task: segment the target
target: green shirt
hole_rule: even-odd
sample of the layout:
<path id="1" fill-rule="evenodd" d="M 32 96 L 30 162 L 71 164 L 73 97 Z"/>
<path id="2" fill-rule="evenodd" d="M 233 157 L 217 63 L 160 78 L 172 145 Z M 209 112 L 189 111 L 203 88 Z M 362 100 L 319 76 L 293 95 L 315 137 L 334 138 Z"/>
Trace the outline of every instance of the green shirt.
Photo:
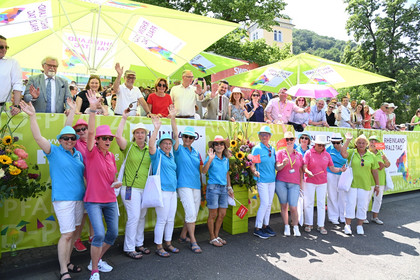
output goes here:
<path id="1" fill-rule="evenodd" d="M 379 185 L 381 186 L 385 186 L 386 182 L 386 177 L 385 168 L 384 168 L 381 170 L 379 170 L 379 162 L 382 162 L 384 165 L 384 161 L 382 158 L 383 153 L 379 151 L 378 150 L 376 154 L 374 154 L 377 160 L 378 164 L 378 169 Z M 372 175 L 372 186 L 376 185 L 375 184 L 375 182 Z"/>
<path id="2" fill-rule="evenodd" d="M 349 149 L 348 152 L 349 156 L 347 157 L 349 162 L 353 155 L 351 166 L 353 170 L 353 179 L 351 187 L 354 188 L 358 188 L 366 190 L 371 190 L 372 184 L 374 181 L 373 176 L 371 171 L 378 168 L 379 166 L 375 155 L 368 150 L 361 159 L 360 155 L 356 149 Z M 362 164 L 362 158 L 363 160 L 363 167 Z"/>
<path id="3" fill-rule="evenodd" d="M 151 161 L 149 153 L 149 149 L 146 144 L 142 151 L 135 142 L 129 142 L 126 148 L 123 152 L 125 157 L 127 152 L 130 150 L 128 155 L 124 172 L 123 181 L 123 185 L 136 188 L 144 189 L 145 185 L 148 175 L 149 168 Z M 140 169 L 139 166 L 140 162 L 141 164 Z M 137 171 L 137 176 L 135 175 Z"/>

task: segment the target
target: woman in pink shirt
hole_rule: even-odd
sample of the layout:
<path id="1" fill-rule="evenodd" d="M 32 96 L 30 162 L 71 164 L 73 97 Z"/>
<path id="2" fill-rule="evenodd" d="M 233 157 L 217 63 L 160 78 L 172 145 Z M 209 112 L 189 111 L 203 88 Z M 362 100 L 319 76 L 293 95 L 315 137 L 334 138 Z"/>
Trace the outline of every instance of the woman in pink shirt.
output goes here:
<path id="1" fill-rule="evenodd" d="M 325 147 L 329 142 L 326 135 L 317 135 L 314 142 L 315 146 L 306 153 L 303 159 L 304 164 L 303 169 L 305 174 L 304 195 L 305 231 L 310 232 L 313 226 L 314 198 L 316 191 L 317 203 L 317 220 L 318 230 L 322 234 L 327 234 L 327 231 L 324 226 L 325 220 L 325 205 L 327 185 L 327 166 L 332 171 L 336 173 L 345 171 L 347 167 L 338 168 L 334 167 L 332 159 L 329 153 L 325 151 Z"/>
<path id="2" fill-rule="evenodd" d="M 110 145 L 115 136 L 111 132 L 109 126 L 105 125 L 98 126 L 95 133 L 95 126 L 96 108 L 99 101 L 91 90 L 86 94 L 90 104 L 90 109 L 88 127 L 87 148 L 86 161 L 87 187 L 84 199 L 85 207 L 94 230 L 94 235 L 91 245 L 91 262 L 87 268 L 92 271 L 90 280 L 99 279 L 99 271 L 104 272 L 110 272 L 113 268 L 101 259 L 104 254 L 114 242 L 118 235 L 118 206 L 116 202 L 116 196 L 113 188 L 121 188 L 122 182 L 116 182 L 117 169 L 114 155 L 109 151 Z M 107 229 L 106 234 L 103 222 L 103 217 L 106 223 Z"/>
<path id="3" fill-rule="evenodd" d="M 286 236 L 290 236 L 290 228 L 289 224 L 288 207 L 290 210 L 294 234 L 294 236 L 301 236 L 298 224 L 298 217 L 297 206 L 300 190 L 303 185 L 303 158 L 301 154 L 294 149 L 295 138 L 292 132 L 287 131 L 284 135 L 287 145 L 286 149 L 279 150 L 276 155 L 276 168 L 277 172 L 275 190 L 281 205 L 281 214 L 285 225 L 284 234 Z"/>

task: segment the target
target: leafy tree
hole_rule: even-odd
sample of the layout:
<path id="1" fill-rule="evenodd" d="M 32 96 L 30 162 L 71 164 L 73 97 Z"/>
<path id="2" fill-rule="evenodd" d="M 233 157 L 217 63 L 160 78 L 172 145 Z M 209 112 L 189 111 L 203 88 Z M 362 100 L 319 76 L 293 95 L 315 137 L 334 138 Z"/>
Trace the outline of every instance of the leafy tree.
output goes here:
<path id="1" fill-rule="evenodd" d="M 342 62 L 395 79 L 395 83 L 385 83 L 363 86 L 352 89 L 352 97 L 367 99 L 370 106 L 378 108 L 380 104 L 385 101 L 394 103 L 400 107 L 396 110 L 397 122 L 404 122 L 409 121 L 420 104 L 418 90 L 420 86 L 419 66 L 420 56 L 419 49 L 420 45 L 420 0 L 409 6 L 405 0 L 344 0 L 348 4 L 347 11 L 350 15 L 346 26 L 348 33 L 353 35 L 357 44 L 357 48 L 346 47 Z"/>

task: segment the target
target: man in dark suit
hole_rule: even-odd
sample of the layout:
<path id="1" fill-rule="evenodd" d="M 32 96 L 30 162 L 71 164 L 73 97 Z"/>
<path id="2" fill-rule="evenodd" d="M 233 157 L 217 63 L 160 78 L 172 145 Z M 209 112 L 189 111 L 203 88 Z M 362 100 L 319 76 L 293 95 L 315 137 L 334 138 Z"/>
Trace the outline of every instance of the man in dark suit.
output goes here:
<path id="1" fill-rule="evenodd" d="M 263 91 L 262 90 L 262 94 L 260 98 L 260 103 L 263 107 L 264 108 L 266 107 L 269 101 L 273 98 L 273 94 L 269 92 Z"/>
<path id="2" fill-rule="evenodd" d="M 66 106 L 66 99 L 72 97 L 69 89 L 68 82 L 63 78 L 56 76 L 58 65 L 58 59 L 51 57 L 47 57 L 42 60 L 43 74 L 30 77 L 25 92 L 25 100 L 31 100 L 34 107 L 37 113 L 64 113 Z"/>

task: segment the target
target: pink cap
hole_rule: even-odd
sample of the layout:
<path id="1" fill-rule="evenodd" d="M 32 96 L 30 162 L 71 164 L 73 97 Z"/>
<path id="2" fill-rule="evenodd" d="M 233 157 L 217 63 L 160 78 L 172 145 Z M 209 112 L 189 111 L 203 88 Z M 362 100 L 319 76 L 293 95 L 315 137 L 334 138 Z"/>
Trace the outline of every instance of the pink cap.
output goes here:
<path id="1" fill-rule="evenodd" d="M 81 125 L 86 125 L 84 126 L 88 127 L 88 123 L 83 119 L 78 119 L 74 126 L 73 127 L 74 130 L 76 126 Z"/>
<path id="2" fill-rule="evenodd" d="M 96 128 L 96 134 L 95 138 L 102 136 L 111 136 L 115 137 L 115 135 L 113 135 L 109 126 L 107 125 L 101 125 Z"/>

